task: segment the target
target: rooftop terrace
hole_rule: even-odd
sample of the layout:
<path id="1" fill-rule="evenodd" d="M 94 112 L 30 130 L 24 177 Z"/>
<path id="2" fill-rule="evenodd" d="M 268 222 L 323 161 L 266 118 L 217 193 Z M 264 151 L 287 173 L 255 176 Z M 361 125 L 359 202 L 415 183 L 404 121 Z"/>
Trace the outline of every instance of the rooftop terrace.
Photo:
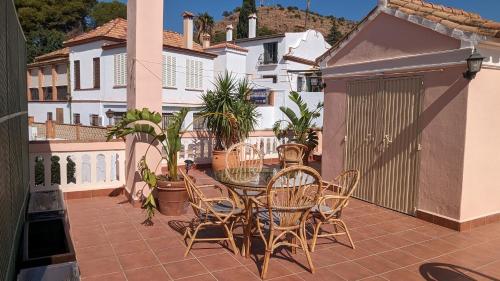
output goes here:
<path id="1" fill-rule="evenodd" d="M 315 275 L 308 272 L 305 257 L 300 250 L 294 255 L 286 247 L 271 259 L 267 280 L 285 280 L 289 281 L 304 280 L 462 280 L 500 280 L 500 223 L 494 223 L 463 232 L 458 232 L 364 202 L 352 199 L 342 216 L 350 228 L 356 247 L 355 251 L 348 246 L 347 238 L 340 236 L 338 241 L 324 239 L 319 241 L 317 249 L 312 255 L 316 270 Z M 115 197 L 99 197 L 67 201 L 71 232 L 83 280 L 186 280 L 260 280 L 259 275 L 263 249 L 258 237 L 254 238 L 252 258 L 247 258 L 234 254 L 224 244 L 197 242 L 188 256 L 184 257 L 185 245 L 182 239 L 182 233 L 192 218 L 191 212 L 184 216 L 168 217 L 156 213 L 153 226 L 143 226 L 144 212 L 139 208 L 134 208 L 122 195 Z M 191 171 L 201 185 L 214 183 L 209 171 Z M 215 194 L 208 186 L 205 191 L 208 195 Z M 241 237 L 237 237 L 237 244 L 241 247 Z M 235 233 L 241 233 L 241 228 L 237 228 Z"/>

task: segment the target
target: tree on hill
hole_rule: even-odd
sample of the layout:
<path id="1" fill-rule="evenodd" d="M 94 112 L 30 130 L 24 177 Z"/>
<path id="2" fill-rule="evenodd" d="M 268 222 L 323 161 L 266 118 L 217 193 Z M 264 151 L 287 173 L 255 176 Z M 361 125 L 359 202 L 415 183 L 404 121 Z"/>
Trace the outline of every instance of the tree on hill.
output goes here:
<path id="1" fill-rule="evenodd" d="M 255 13 L 257 12 L 256 3 L 255 5 L 255 0 L 243 0 L 243 2 L 240 11 L 238 23 L 237 28 L 237 38 L 247 38 L 248 36 L 248 18 L 250 14 Z"/>
<path id="2" fill-rule="evenodd" d="M 203 34 L 207 34 L 212 35 L 212 31 L 215 23 L 213 17 L 209 14 L 206 12 L 197 15 L 194 22 L 196 38 L 198 43 L 201 43 L 202 37 Z"/>
<path id="3" fill-rule="evenodd" d="M 28 61 L 32 61 L 34 57 L 61 48 L 67 33 L 81 33 L 89 27 L 88 16 L 90 12 L 97 2 L 96 0 L 15 0 L 18 16 L 27 40 Z"/>
<path id="4" fill-rule="evenodd" d="M 329 33 L 326 37 L 326 41 L 331 45 L 334 45 L 337 41 L 341 39 L 343 35 L 342 34 L 338 29 L 337 24 L 335 23 L 333 23 Z"/>
<path id="5" fill-rule="evenodd" d="M 127 17 L 127 5 L 116 0 L 111 1 L 113 2 L 100 2 L 96 4 L 93 8 L 90 13 L 91 21 L 91 26 L 94 28 L 102 25 L 118 17 L 126 19 Z"/>

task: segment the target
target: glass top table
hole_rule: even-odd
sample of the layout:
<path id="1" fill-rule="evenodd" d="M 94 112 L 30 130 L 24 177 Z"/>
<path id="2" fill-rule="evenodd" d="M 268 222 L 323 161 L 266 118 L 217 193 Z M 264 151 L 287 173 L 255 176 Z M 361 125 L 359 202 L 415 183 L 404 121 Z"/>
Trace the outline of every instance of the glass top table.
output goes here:
<path id="1" fill-rule="evenodd" d="M 275 168 L 263 167 L 260 171 L 246 170 L 223 170 L 215 172 L 215 178 L 221 183 L 230 187 L 239 189 L 243 190 L 259 192 L 265 192 L 266 189 L 269 182 L 272 178 L 279 170 Z"/>

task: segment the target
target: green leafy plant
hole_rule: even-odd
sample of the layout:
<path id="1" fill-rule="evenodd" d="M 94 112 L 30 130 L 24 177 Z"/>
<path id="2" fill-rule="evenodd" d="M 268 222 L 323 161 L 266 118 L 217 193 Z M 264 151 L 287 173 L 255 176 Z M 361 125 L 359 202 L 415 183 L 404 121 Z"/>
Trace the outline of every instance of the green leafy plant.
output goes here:
<path id="1" fill-rule="evenodd" d="M 280 110 L 284 113 L 288 120 L 277 120 L 273 126 L 273 130 L 277 138 L 281 140 L 287 137 L 293 142 L 303 144 L 309 147 L 310 152 L 318 145 L 318 135 L 314 129 L 315 125 L 314 120 L 319 117 L 324 105 L 322 102 L 319 102 L 314 110 L 310 110 L 305 102 L 297 92 L 291 91 L 288 98 L 298 107 L 299 113 L 299 117 L 291 108 L 282 106 Z"/>
<path id="2" fill-rule="evenodd" d="M 154 173 L 161 163 L 161 159 L 154 169 L 150 169 L 146 161 L 147 155 L 151 148 L 155 149 L 162 155 L 162 151 L 157 146 L 158 142 L 164 150 L 166 156 L 161 158 L 167 160 L 168 173 L 166 179 L 172 181 L 179 181 L 177 155 L 181 148 L 181 131 L 183 123 L 189 110 L 183 107 L 179 112 L 174 113 L 165 129 L 161 128 L 162 117 L 160 113 L 151 111 L 145 107 L 142 110 L 133 109 L 128 111 L 122 120 L 108 131 L 107 138 L 108 141 L 114 137 L 118 138 L 122 138 L 128 135 L 145 134 L 149 136 L 149 145 L 138 164 L 138 169 L 141 175 L 142 180 L 144 181 L 151 191 L 142 206 L 146 209 L 147 215 L 147 220 L 150 222 L 156 208 L 155 201 L 153 195 L 153 191 L 157 186 L 158 176 Z"/>
<path id="3" fill-rule="evenodd" d="M 204 107 L 201 111 L 205 117 L 208 129 L 215 139 L 215 150 L 222 150 L 226 149 L 232 145 L 239 142 L 248 137 L 250 133 L 256 127 L 260 114 L 256 111 L 257 106 L 250 101 L 250 93 L 253 91 L 247 79 L 238 80 L 231 74 L 225 71 L 225 74 L 220 74 L 214 83 L 215 89 L 202 95 Z"/>

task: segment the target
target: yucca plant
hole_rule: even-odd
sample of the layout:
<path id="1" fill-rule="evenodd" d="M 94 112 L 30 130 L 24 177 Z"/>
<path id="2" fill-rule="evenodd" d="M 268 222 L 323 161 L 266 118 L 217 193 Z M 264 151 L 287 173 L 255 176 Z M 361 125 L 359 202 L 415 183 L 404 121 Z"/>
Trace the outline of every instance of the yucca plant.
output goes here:
<path id="1" fill-rule="evenodd" d="M 273 130 L 277 138 L 280 140 L 288 136 L 292 142 L 303 144 L 309 147 L 309 151 L 313 150 L 318 144 L 318 135 L 314 129 L 315 125 L 314 120 L 320 117 L 324 104 L 320 102 L 317 104 L 314 110 L 310 110 L 307 105 L 307 104 L 297 92 L 293 91 L 289 93 L 289 99 L 298 107 L 299 113 L 299 117 L 291 108 L 282 106 L 280 109 L 288 119 L 278 120 L 273 126 Z"/>
<path id="2" fill-rule="evenodd" d="M 160 154 L 164 154 L 157 147 L 158 142 L 161 145 L 166 156 L 161 158 L 167 160 L 168 173 L 165 178 L 170 181 L 179 181 L 178 170 L 177 155 L 181 148 L 181 131 L 183 123 L 189 110 L 187 108 L 183 108 L 169 119 L 169 123 L 166 128 L 162 128 L 162 115 L 157 112 L 153 112 L 146 108 L 141 110 L 133 109 L 128 111 L 122 120 L 108 131 L 107 136 L 108 141 L 114 137 L 119 138 L 123 138 L 128 135 L 145 134 L 149 136 L 149 145 L 138 164 L 142 180 L 149 186 L 150 192 L 143 205 L 147 212 L 147 218 L 150 222 L 156 208 L 156 204 L 153 195 L 153 190 L 157 187 L 158 177 L 154 172 L 162 162 L 157 163 L 155 169 L 151 170 L 148 165 L 146 159 L 147 155 L 151 148 L 156 149 Z"/>
<path id="3" fill-rule="evenodd" d="M 226 73 L 218 75 L 214 83 L 215 89 L 202 95 L 204 106 L 201 112 L 205 115 L 208 129 L 215 139 L 215 144 L 214 149 L 219 151 L 229 148 L 232 144 L 237 143 L 248 137 L 250 133 L 256 126 L 260 115 L 256 110 L 257 106 L 248 99 L 252 89 L 247 79 L 238 80 L 232 74 Z"/>

